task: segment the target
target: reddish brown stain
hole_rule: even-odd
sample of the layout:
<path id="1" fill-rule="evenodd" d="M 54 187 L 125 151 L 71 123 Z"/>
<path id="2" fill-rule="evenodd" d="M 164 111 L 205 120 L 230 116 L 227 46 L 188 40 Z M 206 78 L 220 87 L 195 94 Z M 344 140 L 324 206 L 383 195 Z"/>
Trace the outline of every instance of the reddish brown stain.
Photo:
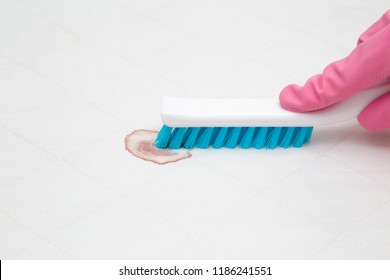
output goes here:
<path id="1" fill-rule="evenodd" d="M 137 130 L 126 136 L 125 141 L 125 146 L 128 151 L 135 156 L 141 159 L 155 163 L 161 165 L 178 161 L 193 156 L 188 151 L 180 149 L 180 150 L 159 149 L 153 144 L 156 138 L 158 133 L 157 131 L 145 130 Z"/>

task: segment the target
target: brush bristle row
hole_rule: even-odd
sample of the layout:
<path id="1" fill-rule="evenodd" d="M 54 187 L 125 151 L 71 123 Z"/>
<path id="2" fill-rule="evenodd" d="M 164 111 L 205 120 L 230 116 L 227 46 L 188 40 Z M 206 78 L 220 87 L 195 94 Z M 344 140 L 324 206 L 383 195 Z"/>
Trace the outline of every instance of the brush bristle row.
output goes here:
<path id="1" fill-rule="evenodd" d="M 253 148 L 260 149 L 264 148 L 269 149 L 273 149 L 277 147 L 281 147 L 285 148 L 292 147 L 298 148 L 310 141 L 313 127 L 208 127 L 172 128 L 164 125 L 160 131 L 155 142 L 157 147 L 163 149 L 167 148 L 174 149 L 178 149 L 183 147 L 187 149 L 195 148 L 195 147 L 204 149 L 210 146 L 214 148 L 234 148 L 238 146 L 244 149 Z"/>

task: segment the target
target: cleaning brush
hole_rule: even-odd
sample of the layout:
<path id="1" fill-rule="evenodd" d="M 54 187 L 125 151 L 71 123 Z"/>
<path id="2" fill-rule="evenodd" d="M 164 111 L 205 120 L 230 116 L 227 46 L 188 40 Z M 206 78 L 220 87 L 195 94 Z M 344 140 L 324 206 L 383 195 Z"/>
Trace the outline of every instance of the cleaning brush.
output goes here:
<path id="1" fill-rule="evenodd" d="M 355 118 L 368 104 L 380 96 L 390 91 L 390 83 L 386 82 L 361 92 L 343 101 L 321 110 L 303 113 L 290 112 L 281 108 L 277 99 L 196 99 L 172 97 L 164 97 L 161 110 L 161 119 L 164 124 L 155 141 L 157 148 L 166 149 L 164 148 L 175 149 L 184 148 L 188 149 L 197 148 L 234 148 L 238 146 L 244 149 L 253 148 L 259 149 L 264 148 L 268 149 L 294 147 L 298 148 L 309 142 L 314 126 L 330 125 Z"/>

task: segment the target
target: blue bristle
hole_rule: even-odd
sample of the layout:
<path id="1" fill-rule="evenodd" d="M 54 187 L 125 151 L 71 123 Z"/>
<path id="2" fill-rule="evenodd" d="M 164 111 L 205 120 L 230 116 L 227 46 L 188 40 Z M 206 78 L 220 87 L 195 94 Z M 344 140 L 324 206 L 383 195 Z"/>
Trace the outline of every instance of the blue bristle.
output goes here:
<path id="1" fill-rule="evenodd" d="M 214 127 L 212 135 L 210 141 L 210 145 L 214 145 L 213 144 L 215 141 L 218 135 L 221 128 L 219 127 Z"/>
<path id="2" fill-rule="evenodd" d="M 285 132 L 281 139 L 280 146 L 284 148 L 286 148 L 290 147 L 291 143 L 292 143 L 295 129 L 295 127 L 288 127 Z"/>
<path id="3" fill-rule="evenodd" d="M 278 146 L 281 133 L 282 129 L 281 127 L 276 127 L 272 129 L 272 130 L 269 134 L 266 141 L 266 148 L 269 149 L 273 149 Z"/>
<path id="4" fill-rule="evenodd" d="M 304 142 L 305 143 L 309 142 L 311 138 L 313 130 L 313 127 L 308 127 L 308 128 Z"/>
<path id="5" fill-rule="evenodd" d="M 165 125 L 163 125 L 163 126 L 158 134 L 157 139 L 156 137 L 155 143 L 157 148 L 163 149 L 167 147 L 169 142 L 171 132 L 173 128 Z"/>
<path id="6" fill-rule="evenodd" d="M 307 127 L 300 127 L 298 132 L 293 141 L 293 142 L 292 146 L 297 148 L 302 147 L 305 142 L 305 141 L 307 134 L 309 128 Z"/>
<path id="7" fill-rule="evenodd" d="M 238 137 L 237 141 L 237 145 L 239 145 L 244 137 L 248 128 L 246 127 L 242 127 L 240 131 L 239 137 Z"/>
<path id="8" fill-rule="evenodd" d="M 200 130 L 200 128 L 199 127 L 195 127 L 193 128 L 189 128 L 187 132 L 188 132 L 187 135 L 189 136 L 185 137 L 184 144 L 184 148 L 189 149 L 193 148 L 195 145 L 197 141 L 197 137 Z"/>
<path id="9" fill-rule="evenodd" d="M 214 128 L 212 127 L 207 127 L 200 136 L 197 144 L 196 144 L 198 148 L 206 149 L 209 146 L 211 137 L 213 133 Z"/>
<path id="10" fill-rule="evenodd" d="M 224 146 L 224 147 L 229 148 L 235 148 L 235 147 L 237 144 L 238 139 L 240 135 L 241 129 L 241 127 L 236 127 L 232 128 L 227 137 L 227 140 Z"/>
<path id="11" fill-rule="evenodd" d="M 188 129 L 187 127 L 183 137 L 182 143 L 184 144 L 187 140 L 190 134 L 193 129 L 194 128 L 190 127 Z"/>
<path id="12" fill-rule="evenodd" d="M 253 140 L 253 138 L 255 131 L 255 127 L 248 127 L 241 141 L 240 142 L 240 147 L 244 149 L 246 149 L 250 148 Z"/>
<path id="13" fill-rule="evenodd" d="M 223 147 L 228 130 L 228 128 L 227 127 L 223 127 L 221 128 L 220 128 L 218 133 L 213 143 L 213 148 L 219 149 L 219 148 Z"/>
<path id="14" fill-rule="evenodd" d="M 252 146 L 257 149 L 262 149 L 265 145 L 266 139 L 268 132 L 269 128 L 267 127 L 262 127 L 258 129 L 257 133 L 255 133 L 255 137 L 252 143 Z"/>
<path id="15" fill-rule="evenodd" d="M 169 141 L 169 148 L 172 149 L 178 149 L 181 147 L 184 135 L 186 131 L 186 128 L 175 128 L 173 132 L 170 140 Z"/>
<path id="16" fill-rule="evenodd" d="M 189 149 L 196 147 L 204 149 L 210 146 L 217 149 L 222 147 L 231 148 L 235 148 L 238 144 L 242 149 L 247 149 L 251 147 L 258 149 L 264 148 L 273 149 L 279 146 L 285 148 L 291 147 L 301 148 L 305 143 L 309 142 L 313 131 L 313 127 L 207 127 L 173 128 L 166 125 L 163 125 L 155 141 L 156 147 L 163 149 L 168 147 L 171 149 L 178 149 L 182 147 Z"/>

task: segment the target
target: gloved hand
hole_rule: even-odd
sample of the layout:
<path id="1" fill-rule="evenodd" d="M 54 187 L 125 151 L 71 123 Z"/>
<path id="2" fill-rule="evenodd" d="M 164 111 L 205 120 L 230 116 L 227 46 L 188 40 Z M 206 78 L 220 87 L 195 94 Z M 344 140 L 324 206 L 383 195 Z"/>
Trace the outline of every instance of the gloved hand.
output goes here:
<path id="1" fill-rule="evenodd" d="M 304 86 L 290 85 L 284 88 L 280 95 L 280 103 L 282 107 L 290 111 L 303 112 L 318 110 L 334 104 L 355 94 L 365 89 L 369 88 L 390 77 L 390 10 L 388 10 L 379 20 L 370 27 L 359 37 L 357 46 L 346 58 L 329 64 L 324 70 L 322 74 L 315 75 L 308 80 Z M 390 127 L 390 92 L 376 99 L 370 104 L 359 114 L 358 119 L 359 123 L 365 128 L 371 131 L 376 132 L 383 130 Z"/>

